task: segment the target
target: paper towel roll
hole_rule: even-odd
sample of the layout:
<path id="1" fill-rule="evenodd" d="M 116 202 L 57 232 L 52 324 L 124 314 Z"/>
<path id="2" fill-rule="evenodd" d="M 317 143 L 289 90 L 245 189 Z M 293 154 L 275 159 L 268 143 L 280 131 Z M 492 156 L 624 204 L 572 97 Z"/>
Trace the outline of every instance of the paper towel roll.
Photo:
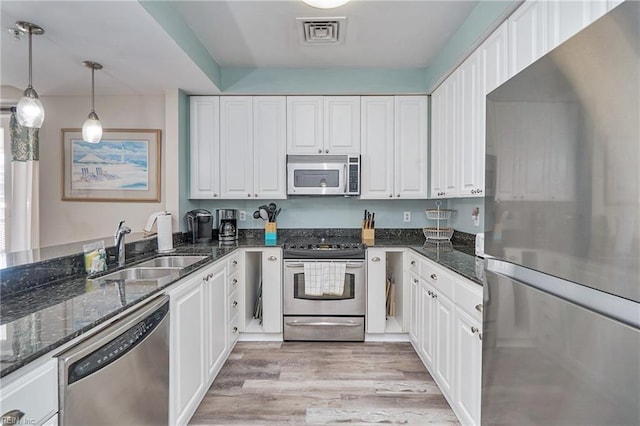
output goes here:
<path id="1" fill-rule="evenodd" d="M 172 217 L 170 213 L 166 213 L 168 214 L 157 216 L 157 228 L 158 234 L 157 238 L 158 244 L 158 252 L 169 252 L 173 250 L 172 229 Z"/>

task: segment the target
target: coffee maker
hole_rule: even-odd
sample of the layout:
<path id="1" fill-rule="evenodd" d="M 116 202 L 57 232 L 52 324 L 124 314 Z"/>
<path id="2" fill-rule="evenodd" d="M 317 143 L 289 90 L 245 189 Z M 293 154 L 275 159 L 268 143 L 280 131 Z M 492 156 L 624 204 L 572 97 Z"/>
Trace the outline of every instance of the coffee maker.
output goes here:
<path id="1" fill-rule="evenodd" d="M 225 243 L 229 243 L 236 242 L 238 238 L 238 229 L 237 227 L 238 211 L 234 209 L 217 209 L 218 221 L 218 237 L 220 242 Z"/>
<path id="2" fill-rule="evenodd" d="M 187 212 L 185 215 L 188 233 L 188 240 L 193 243 L 212 242 L 213 224 L 214 221 L 212 213 L 204 209 L 197 209 Z"/>

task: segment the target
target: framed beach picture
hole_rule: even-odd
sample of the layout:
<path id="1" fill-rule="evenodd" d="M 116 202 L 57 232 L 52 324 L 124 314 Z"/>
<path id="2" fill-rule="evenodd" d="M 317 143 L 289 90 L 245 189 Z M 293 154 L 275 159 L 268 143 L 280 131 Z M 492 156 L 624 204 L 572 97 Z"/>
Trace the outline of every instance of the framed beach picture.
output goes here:
<path id="1" fill-rule="evenodd" d="M 153 129 L 105 129 L 100 143 L 89 143 L 83 141 L 81 129 L 62 129 L 63 155 L 63 189 L 62 200 L 73 201 L 160 202 L 160 150 L 161 130 Z"/>

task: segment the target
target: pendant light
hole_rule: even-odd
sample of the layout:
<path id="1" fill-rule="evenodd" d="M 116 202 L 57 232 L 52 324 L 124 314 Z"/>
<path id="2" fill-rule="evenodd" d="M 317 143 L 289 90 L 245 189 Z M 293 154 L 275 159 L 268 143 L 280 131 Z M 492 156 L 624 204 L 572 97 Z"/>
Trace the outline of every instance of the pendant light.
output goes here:
<path id="1" fill-rule="evenodd" d="M 95 112 L 94 75 L 95 71 L 103 68 L 102 64 L 90 61 L 83 61 L 82 64 L 86 67 L 91 68 L 92 81 L 91 88 L 91 97 L 92 101 L 91 106 L 91 110 L 86 121 L 84 123 L 82 129 L 82 136 L 84 141 L 92 143 L 99 143 L 101 139 L 103 131 L 102 126 L 99 120 L 98 116 Z"/>
<path id="2" fill-rule="evenodd" d="M 20 32 L 28 34 L 29 69 L 28 80 L 28 86 L 25 90 L 22 97 L 17 104 L 17 119 L 19 124 L 24 127 L 39 128 L 42 126 L 44 119 L 44 109 L 36 91 L 32 86 L 32 35 L 40 35 L 44 33 L 43 28 L 31 23 L 22 21 L 18 21 L 15 26 Z"/>
<path id="3" fill-rule="evenodd" d="M 323 9 L 327 9 L 336 8 L 341 6 L 349 2 L 351 0 L 303 0 L 303 2 L 313 7 Z"/>

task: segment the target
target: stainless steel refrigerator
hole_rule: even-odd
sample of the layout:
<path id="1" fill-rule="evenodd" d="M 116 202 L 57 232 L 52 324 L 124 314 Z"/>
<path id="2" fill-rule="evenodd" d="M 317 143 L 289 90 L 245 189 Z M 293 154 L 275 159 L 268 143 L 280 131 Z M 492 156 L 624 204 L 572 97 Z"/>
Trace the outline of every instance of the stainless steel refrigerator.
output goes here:
<path id="1" fill-rule="evenodd" d="M 485 235 L 485 268 L 482 382 L 482 423 L 524 425 L 640 425 L 640 1 L 626 1 L 487 95 L 487 223 Z"/>

